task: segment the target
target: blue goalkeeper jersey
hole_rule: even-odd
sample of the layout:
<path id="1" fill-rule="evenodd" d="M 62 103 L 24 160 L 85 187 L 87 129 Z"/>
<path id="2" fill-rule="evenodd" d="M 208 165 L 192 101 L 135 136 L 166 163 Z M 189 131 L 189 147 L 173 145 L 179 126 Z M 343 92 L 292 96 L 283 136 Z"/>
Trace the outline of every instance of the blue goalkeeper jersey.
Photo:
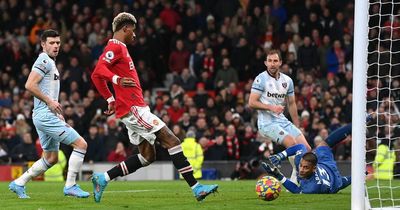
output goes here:
<path id="1" fill-rule="evenodd" d="M 297 176 L 301 191 L 301 193 L 310 194 L 324 194 L 337 193 L 342 185 L 342 181 L 341 176 L 338 169 L 333 157 L 331 150 L 328 146 L 322 146 L 316 148 L 315 153 L 318 159 L 317 168 L 313 175 L 307 179 L 301 178 Z M 306 151 L 298 151 L 298 156 L 297 154 L 295 158 L 295 162 L 298 172 L 301 158 Z"/>

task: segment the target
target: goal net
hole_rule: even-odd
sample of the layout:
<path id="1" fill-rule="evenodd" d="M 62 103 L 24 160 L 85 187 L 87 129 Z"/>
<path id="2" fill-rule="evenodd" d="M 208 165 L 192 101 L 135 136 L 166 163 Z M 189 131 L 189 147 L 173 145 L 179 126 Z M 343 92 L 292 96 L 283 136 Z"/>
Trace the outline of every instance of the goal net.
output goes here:
<path id="1" fill-rule="evenodd" d="M 400 78 L 400 0 L 369 0 L 368 7 L 369 14 L 368 27 L 367 61 L 366 102 L 366 111 L 372 115 L 373 119 L 366 124 L 366 157 L 365 155 L 366 170 L 368 171 L 367 180 L 365 184 L 366 200 L 365 209 L 389 209 L 396 208 L 400 209 L 400 157 L 400 141 L 399 137 L 400 133 Z"/>

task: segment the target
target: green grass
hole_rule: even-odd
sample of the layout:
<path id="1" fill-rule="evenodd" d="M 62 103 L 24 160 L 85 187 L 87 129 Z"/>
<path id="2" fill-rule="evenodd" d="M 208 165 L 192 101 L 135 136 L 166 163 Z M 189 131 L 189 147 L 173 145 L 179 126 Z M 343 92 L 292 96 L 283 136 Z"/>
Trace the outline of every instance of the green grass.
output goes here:
<path id="1" fill-rule="evenodd" d="M 87 199 L 81 199 L 64 196 L 62 192 L 63 187 L 63 183 L 41 182 L 30 182 L 27 186 L 27 193 L 32 199 L 18 199 L 15 194 L 8 190 L 8 182 L 0 182 L 0 209 L 38 209 L 42 210 L 51 209 L 104 209 L 108 210 L 121 209 L 152 209 L 156 210 L 169 209 L 173 210 L 184 209 L 230 210 L 239 209 L 249 209 L 253 210 L 260 209 L 267 210 L 276 209 L 282 210 L 299 209 L 320 209 L 327 210 L 329 209 L 340 210 L 350 209 L 351 188 L 348 188 L 336 194 L 326 195 L 296 195 L 283 191 L 277 200 L 270 202 L 263 201 L 258 199 L 255 193 L 255 180 L 250 181 L 204 181 L 201 183 L 215 183 L 219 184 L 219 192 L 209 196 L 204 202 L 197 202 L 185 182 L 181 181 L 153 181 L 111 182 L 107 188 L 101 203 L 95 203 L 92 196 Z M 82 188 L 91 192 L 93 187 L 90 182 L 79 182 Z M 400 181 L 391 183 L 395 186 L 400 186 Z M 395 197 L 400 198 L 400 192 L 397 191 Z"/>

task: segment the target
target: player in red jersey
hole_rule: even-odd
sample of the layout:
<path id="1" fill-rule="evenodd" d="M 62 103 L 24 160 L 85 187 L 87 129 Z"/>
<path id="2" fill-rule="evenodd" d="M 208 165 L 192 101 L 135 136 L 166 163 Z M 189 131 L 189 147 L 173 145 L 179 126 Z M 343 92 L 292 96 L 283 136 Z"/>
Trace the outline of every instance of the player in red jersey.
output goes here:
<path id="1" fill-rule="evenodd" d="M 201 201 L 208 195 L 216 191 L 219 185 L 202 185 L 193 177 L 193 170 L 183 153 L 181 148 L 180 141 L 166 125 L 155 115 L 151 113 L 149 108 L 145 103 L 142 95 L 142 91 L 136 70 L 125 44 L 133 42 L 136 36 L 135 33 L 136 21 L 135 17 L 131 14 L 123 12 L 118 14 L 113 20 L 112 27 L 114 34 L 113 38 L 108 41 L 108 43 L 99 59 L 91 78 L 97 89 L 104 99 L 108 100 L 108 110 L 103 113 L 110 115 L 115 112 L 117 117 L 126 125 L 131 144 L 138 145 L 140 153 L 129 157 L 118 165 L 104 173 L 94 173 L 92 179 L 94 190 L 94 197 L 96 202 L 100 202 L 103 192 L 109 181 L 119 176 L 125 176 L 135 171 L 152 163 L 156 157 L 154 144 L 155 140 L 159 141 L 164 148 L 167 148 L 174 165 L 184 178 L 192 190 L 197 200 Z M 112 82 L 116 97 L 114 98 L 107 86 L 107 82 Z"/>

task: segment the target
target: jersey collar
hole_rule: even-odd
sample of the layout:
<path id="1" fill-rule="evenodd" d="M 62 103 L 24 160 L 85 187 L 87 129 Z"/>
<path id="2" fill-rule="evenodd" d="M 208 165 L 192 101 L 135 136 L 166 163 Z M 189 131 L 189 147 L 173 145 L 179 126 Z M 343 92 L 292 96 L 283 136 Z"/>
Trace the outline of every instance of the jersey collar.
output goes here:
<path id="1" fill-rule="evenodd" d="M 111 40 L 110 38 L 108 42 L 113 41 L 121 44 L 126 47 L 126 44 L 116 39 L 112 38 Z"/>
<path id="2" fill-rule="evenodd" d="M 282 73 L 278 72 L 278 78 L 277 78 L 271 74 L 270 73 L 268 70 L 268 68 L 266 71 L 268 75 L 276 80 L 279 80 L 280 78 L 280 74 Z"/>

